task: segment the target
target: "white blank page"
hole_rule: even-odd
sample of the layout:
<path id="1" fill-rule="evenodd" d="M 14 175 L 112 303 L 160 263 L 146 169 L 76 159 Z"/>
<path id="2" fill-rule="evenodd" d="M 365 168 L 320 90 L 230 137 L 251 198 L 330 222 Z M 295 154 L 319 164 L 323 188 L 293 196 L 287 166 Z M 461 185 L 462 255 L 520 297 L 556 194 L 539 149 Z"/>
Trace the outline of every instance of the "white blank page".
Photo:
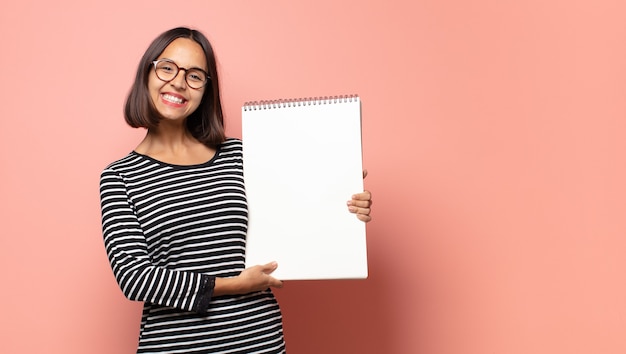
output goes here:
<path id="1" fill-rule="evenodd" d="M 279 267 L 272 275 L 282 280 L 367 278 L 367 261 L 365 224 L 348 211 L 346 203 L 352 194 L 363 191 L 361 140 L 361 108 L 358 96 L 338 99 L 281 102 L 277 104 L 246 104 L 242 109 L 242 129 L 245 184 L 249 210 L 249 221 L 246 251 L 246 267 L 276 261 Z"/>

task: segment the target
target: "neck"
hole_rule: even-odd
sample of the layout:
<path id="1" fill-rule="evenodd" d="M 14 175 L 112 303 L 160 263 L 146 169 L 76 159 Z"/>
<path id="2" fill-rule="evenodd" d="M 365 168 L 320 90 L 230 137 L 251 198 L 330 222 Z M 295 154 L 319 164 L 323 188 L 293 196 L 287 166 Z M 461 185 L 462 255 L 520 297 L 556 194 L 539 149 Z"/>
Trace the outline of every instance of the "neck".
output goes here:
<path id="1" fill-rule="evenodd" d="M 174 125 L 169 122 L 162 121 L 157 128 L 149 129 L 143 140 L 139 145 L 136 150 L 143 153 L 158 152 L 170 152 L 175 153 L 179 151 L 184 150 L 199 143 L 189 132 L 184 124 L 178 124 Z"/>

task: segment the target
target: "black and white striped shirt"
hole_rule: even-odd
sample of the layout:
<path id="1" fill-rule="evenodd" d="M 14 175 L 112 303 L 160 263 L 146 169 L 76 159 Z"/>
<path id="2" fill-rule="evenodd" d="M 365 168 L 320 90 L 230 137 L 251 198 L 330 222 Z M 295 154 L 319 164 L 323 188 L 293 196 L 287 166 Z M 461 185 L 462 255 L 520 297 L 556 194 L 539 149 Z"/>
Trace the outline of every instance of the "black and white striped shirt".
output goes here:
<path id="1" fill-rule="evenodd" d="M 244 268 L 247 221 L 247 207 L 243 179 L 243 167 L 241 141 L 230 138 L 218 148 L 213 160 L 203 164 L 184 166 L 167 164 L 134 152 L 108 166 L 101 174 L 100 187 L 104 243 L 113 272 L 120 287 L 127 298 L 144 302 L 138 349 L 139 353 L 285 353 L 280 309 L 270 290 L 239 296 L 212 296 L 215 277 L 230 277 L 238 275 Z"/>

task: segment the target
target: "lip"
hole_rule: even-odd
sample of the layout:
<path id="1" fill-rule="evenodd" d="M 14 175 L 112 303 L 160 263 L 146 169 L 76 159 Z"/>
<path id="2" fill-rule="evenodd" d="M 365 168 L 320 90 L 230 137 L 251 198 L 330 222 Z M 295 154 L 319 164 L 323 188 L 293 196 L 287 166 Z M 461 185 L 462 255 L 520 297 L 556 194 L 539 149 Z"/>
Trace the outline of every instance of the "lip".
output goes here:
<path id="1" fill-rule="evenodd" d="M 179 94 L 170 92 L 164 92 L 160 94 L 160 96 L 161 102 L 166 105 L 174 107 L 183 107 L 187 104 L 188 100 L 183 96 Z M 181 101 L 179 102 L 175 101 L 177 100 Z M 174 100 L 171 99 L 173 98 Z"/>

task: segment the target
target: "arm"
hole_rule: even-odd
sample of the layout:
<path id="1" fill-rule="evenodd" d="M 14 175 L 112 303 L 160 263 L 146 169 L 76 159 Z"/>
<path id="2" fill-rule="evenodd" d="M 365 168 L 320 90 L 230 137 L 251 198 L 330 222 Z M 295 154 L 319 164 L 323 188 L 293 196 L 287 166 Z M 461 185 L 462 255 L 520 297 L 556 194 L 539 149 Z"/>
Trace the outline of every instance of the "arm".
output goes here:
<path id="1" fill-rule="evenodd" d="M 104 244 L 111 267 L 120 288 L 126 297 L 131 300 L 147 302 L 201 313 L 206 311 L 215 286 L 215 277 L 204 274 L 171 270 L 153 265 L 148 254 L 146 239 L 128 198 L 125 185 L 121 177 L 112 170 L 106 170 L 101 174 L 100 183 L 100 190 Z"/>
<path id="2" fill-rule="evenodd" d="M 142 301 L 199 313 L 206 312 L 211 296 L 248 293 L 267 289 L 269 287 L 281 287 L 282 283 L 269 275 L 276 269 L 276 264 L 272 263 L 266 265 L 252 267 L 245 270 L 238 276 L 233 278 L 218 278 L 201 273 L 178 271 L 155 266 L 150 259 L 146 240 L 138 220 L 129 201 L 124 180 L 114 171 L 105 169 L 100 178 L 100 189 L 104 243 L 112 270 L 123 294 L 130 300 Z"/>

